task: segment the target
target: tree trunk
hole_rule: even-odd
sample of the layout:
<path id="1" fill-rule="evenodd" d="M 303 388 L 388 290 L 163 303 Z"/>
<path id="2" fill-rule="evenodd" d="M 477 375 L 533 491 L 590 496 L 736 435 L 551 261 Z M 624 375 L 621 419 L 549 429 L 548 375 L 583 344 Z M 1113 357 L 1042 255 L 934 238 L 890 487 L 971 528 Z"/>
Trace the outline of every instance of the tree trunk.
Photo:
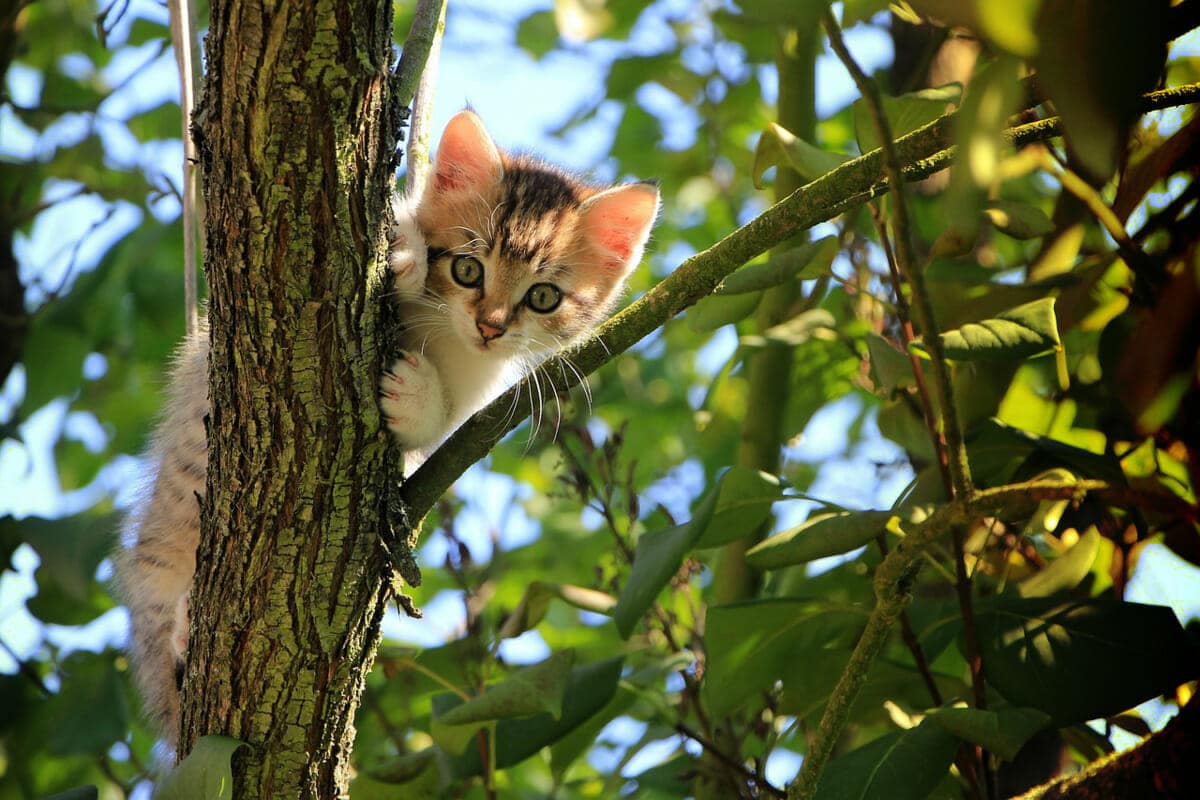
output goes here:
<path id="1" fill-rule="evenodd" d="M 221 0 L 212 4 L 204 91 L 195 125 L 205 184 L 211 349 L 210 368 L 209 464 L 183 698 L 181 756 L 204 734 L 224 733 L 248 744 L 235 759 L 235 798 L 346 796 L 354 737 L 353 718 L 374 654 L 388 594 L 379 540 L 388 490 L 389 444 L 380 427 L 376 400 L 379 354 L 376 335 L 385 248 L 385 204 L 391 190 L 395 134 L 388 77 L 392 12 L 389 0 L 352 0 L 348 2 Z"/>

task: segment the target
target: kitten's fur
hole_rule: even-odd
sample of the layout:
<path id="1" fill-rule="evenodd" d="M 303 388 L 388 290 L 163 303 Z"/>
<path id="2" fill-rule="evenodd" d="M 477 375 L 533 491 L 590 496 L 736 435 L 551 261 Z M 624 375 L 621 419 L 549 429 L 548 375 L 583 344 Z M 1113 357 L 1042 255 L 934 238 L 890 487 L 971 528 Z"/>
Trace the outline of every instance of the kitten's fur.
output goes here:
<path id="1" fill-rule="evenodd" d="M 428 186 L 418 206 L 397 201 L 388 259 L 404 324 L 403 355 L 381 379 L 381 406 L 386 422 L 408 454 L 405 468 L 411 470 L 456 426 L 491 399 L 511 380 L 552 352 L 585 336 L 610 311 L 629 272 L 637 265 L 658 209 L 658 190 L 645 183 L 599 189 L 532 159 L 499 153 L 477 116 L 466 110 L 453 117 L 444 132 Z M 132 617 L 131 651 L 147 714 L 172 744 L 178 729 L 178 673 L 188 640 L 188 601 L 199 538 L 199 499 L 205 490 L 208 332 L 205 327 L 184 343 L 171 373 L 164 416 L 155 430 L 150 455 L 158 473 L 149 492 L 128 519 L 128 536 L 135 541 L 116 556 L 117 580 Z"/>

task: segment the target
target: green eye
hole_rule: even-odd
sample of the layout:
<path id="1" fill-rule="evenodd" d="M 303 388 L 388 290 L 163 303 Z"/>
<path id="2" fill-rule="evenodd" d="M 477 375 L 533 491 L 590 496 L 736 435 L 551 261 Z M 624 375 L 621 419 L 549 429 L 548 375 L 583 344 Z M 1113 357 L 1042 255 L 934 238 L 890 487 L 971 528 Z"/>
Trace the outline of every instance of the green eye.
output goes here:
<path id="1" fill-rule="evenodd" d="M 483 282 L 484 272 L 483 266 L 479 260 L 472 256 L 466 255 L 459 255 L 454 257 L 451 267 L 452 276 L 456 282 L 465 287 L 472 288 L 480 286 Z"/>
<path id="2" fill-rule="evenodd" d="M 526 303 L 532 309 L 540 313 L 548 313 L 557 308 L 561 301 L 562 297 L 561 291 L 554 284 L 544 283 L 539 283 L 531 286 L 526 295 Z"/>

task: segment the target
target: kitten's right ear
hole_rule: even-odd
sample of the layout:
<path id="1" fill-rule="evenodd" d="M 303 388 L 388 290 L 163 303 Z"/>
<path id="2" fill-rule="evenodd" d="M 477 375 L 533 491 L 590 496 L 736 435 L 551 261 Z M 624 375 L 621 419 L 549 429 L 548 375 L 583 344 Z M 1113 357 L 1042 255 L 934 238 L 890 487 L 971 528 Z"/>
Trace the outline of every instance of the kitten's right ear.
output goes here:
<path id="1" fill-rule="evenodd" d="M 468 191 L 481 192 L 503 177 L 503 169 L 499 152 L 479 117 L 470 110 L 464 110 L 452 117 L 445 128 L 434 160 L 433 175 L 429 185 L 430 190 L 442 193 Z"/>

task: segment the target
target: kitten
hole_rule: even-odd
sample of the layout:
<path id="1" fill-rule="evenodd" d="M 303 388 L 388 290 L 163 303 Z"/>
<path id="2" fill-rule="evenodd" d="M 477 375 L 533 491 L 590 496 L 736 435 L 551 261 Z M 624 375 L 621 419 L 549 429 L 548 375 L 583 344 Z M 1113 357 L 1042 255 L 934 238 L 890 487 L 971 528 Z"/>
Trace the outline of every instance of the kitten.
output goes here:
<path id="1" fill-rule="evenodd" d="M 402 355 L 381 378 L 380 403 L 386 423 L 406 452 L 405 471 L 412 471 L 454 428 L 496 396 L 505 385 L 558 348 L 572 345 L 592 330 L 613 306 L 630 271 L 637 266 L 660 204 L 656 187 L 641 183 L 599 189 L 531 158 L 501 154 L 476 115 L 467 110 L 453 117 L 445 129 L 426 191 L 418 204 L 396 200 L 388 256 L 403 324 Z M 199 539 L 199 499 L 205 492 L 208 330 L 203 326 L 182 345 L 170 376 L 165 411 L 153 435 L 150 458 L 156 470 L 155 482 L 127 519 L 126 534 L 134 543 L 115 556 L 118 585 L 132 618 L 131 654 L 147 715 L 172 746 L 178 733 L 178 688 L 188 635 L 188 602 Z"/>

